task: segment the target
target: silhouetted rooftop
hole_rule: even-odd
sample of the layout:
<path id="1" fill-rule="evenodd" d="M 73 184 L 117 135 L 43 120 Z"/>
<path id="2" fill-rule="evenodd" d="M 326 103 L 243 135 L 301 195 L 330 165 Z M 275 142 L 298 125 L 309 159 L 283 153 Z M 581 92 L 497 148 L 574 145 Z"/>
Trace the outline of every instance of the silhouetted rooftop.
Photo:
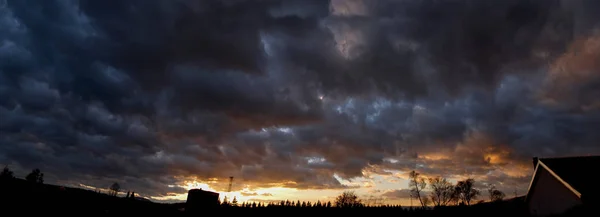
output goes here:
<path id="1" fill-rule="evenodd" d="M 541 158 L 540 160 L 562 179 L 583 195 L 590 194 L 593 192 L 598 192 L 600 187 L 599 188 L 598 182 L 594 177 L 596 172 L 599 171 L 600 165 L 600 156 L 581 156 L 579 157 L 548 158 Z"/>
<path id="2" fill-rule="evenodd" d="M 220 194 L 215 192 L 210 191 L 206 191 L 201 189 L 190 189 L 188 192 L 188 193 L 203 194 L 217 196 Z"/>

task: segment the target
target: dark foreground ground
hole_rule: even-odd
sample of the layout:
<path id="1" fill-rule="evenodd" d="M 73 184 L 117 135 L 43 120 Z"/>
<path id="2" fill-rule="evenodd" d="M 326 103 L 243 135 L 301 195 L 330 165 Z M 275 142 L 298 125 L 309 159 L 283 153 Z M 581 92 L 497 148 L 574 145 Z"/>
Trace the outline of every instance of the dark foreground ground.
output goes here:
<path id="1" fill-rule="evenodd" d="M 62 187 L 53 185 L 29 183 L 21 179 L 0 180 L 0 216 L 75 216 L 176 216 L 197 216 L 220 215 L 252 216 L 257 215 L 265 216 L 286 215 L 294 216 L 301 215 L 337 216 L 341 215 L 362 216 L 381 216 L 385 215 L 402 216 L 493 216 L 512 217 L 527 216 L 523 201 L 519 198 L 498 203 L 486 203 L 461 207 L 447 207 L 431 210 L 414 210 L 402 208 L 374 207 L 344 209 L 336 208 L 319 208 L 315 207 L 307 208 L 285 207 L 245 208 L 238 207 L 206 209 L 200 213 L 186 213 L 183 209 L 186 204 L 165 204 L 111 196 L 83 189 Z M 581 209 L 563 216 L 600 216 L 600 215 L 586 214 L 589 210 L 584 211 Z"/>

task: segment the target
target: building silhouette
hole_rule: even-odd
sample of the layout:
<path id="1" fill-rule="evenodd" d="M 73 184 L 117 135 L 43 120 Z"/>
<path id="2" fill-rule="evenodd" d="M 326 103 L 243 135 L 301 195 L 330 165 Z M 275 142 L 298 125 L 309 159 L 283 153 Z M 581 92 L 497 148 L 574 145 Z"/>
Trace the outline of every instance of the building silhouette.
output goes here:
<path id="1" fill-rule="evenodd" d="M 198 213 L 208 209 L 213 209 L 219 207 L 220 203 L 219 202 L 219 193 L 209 191 L 205 191 L 201 189 L 192 189 L 188 191 L 188 194 L 185 209 L 187 213 Z"/>
<path id="2" fill-rule="evenodd" d="M 526 201 L 530 214 L 537 216 L 542 216 L 562 214 L 574 208 L 594 204 L 600 204 L 597 198 L 600 193 L 600 186 L 595 178 L 596 172 L 600 166 L 600 156 L 583 156 L 579 157 L 543 158 L 533 158 L 534 172 L 526 197 Z"/>

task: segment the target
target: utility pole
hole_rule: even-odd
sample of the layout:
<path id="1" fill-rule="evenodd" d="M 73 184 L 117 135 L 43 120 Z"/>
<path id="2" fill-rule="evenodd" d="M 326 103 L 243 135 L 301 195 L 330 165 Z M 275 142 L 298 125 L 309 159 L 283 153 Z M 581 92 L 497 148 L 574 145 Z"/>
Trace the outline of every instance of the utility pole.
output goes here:
<path id="1" fill-rule="evenodd" d="M 230 193 L 232 189 L 232 185 L 233 179 L 235 177 L 231 176 L 230 175 L 229 180 L 228 193 Z"/>

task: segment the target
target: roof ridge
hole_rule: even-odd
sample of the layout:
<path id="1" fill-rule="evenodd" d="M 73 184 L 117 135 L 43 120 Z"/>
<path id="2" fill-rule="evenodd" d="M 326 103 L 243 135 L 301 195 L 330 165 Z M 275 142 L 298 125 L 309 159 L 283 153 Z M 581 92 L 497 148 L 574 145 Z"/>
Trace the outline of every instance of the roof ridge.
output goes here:
<path id="1" fill-rule="evenodd" d="M 585 158 L 600 157 L 600 155 L 587 155 L 581 156 L 583 155 L 579 155 L 577 156 L 569 156 L 553 157 L 541 157 L 537 158 L 540 160 L 545 159 L 558 159 L 575 158 Z"/>
<path id="2" fill-rule="evenodd" d="M 553 176 L 566 187 L 574 193 L 577 197 L 581 198 L 581 194 L 578 190 L 564 179 L 564 177 L 562 177 L 553 170 L 543 162 L 540 162 L 540 165 L 548 172 Z"/>

